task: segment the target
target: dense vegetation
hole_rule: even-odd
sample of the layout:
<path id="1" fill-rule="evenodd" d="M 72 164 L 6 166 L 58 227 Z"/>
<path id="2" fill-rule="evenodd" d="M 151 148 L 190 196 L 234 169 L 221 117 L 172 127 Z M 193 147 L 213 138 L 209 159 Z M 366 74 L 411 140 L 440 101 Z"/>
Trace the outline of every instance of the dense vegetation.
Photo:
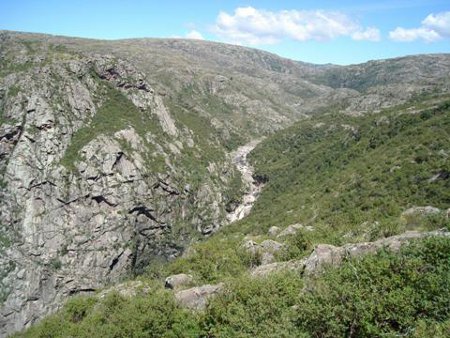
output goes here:
<path id="1" fill-rule="evenodd" d="M 306 280 L 295 274 L 276 274 L 264 279 L 253 279 L 244 274 L 229 281 L 225 292 L 213 299 L 204 312 L 192 313 L 179 307 L 175 302 L 172 295 L 153 282 L 149 282 L 150 293 L 130 298 L 123 297 L 116 293 L 111 293 L 105 297 L 80 297 L 69 300 L 62 310 L 16 337 L 242 337 L 365 337 L 382 336 L 447 337 L 450 329 L 450 237 L 427 239 L 415 242 L 403 248 L 399 255 L 383 251 L 375 255 L 349 260 L 339 268 L 327 270 L 323 275 Z"/>
<path id="2" fill-rule="evenodd" d="M 284 226 L 294 223 L 312 224 L 318 229 L 324 229 L 322 240 L 340 244 L 344 235 L 353 240 L 369 240 L 403 231 L 406 227 L 413 228 L 428 227 L 428 225 L 411 222 L 402 224 L 399 219 L 402 212 L 409 207 L 431 205 L 445 210 L 450 204 L 450 163 L 449 159 L 450 119 L 450 101 L 446 98 L 423 99 L 370 116 L 354 117 L 333 113 L 324 114 L 301 122 L 273 136 L 256 148 L 251 157 L 257 170 L 255 174 L 268 181 L 250 216 L 235 226 L 246 232 L 265 233 L 271 225 Z M 430 219 L 429 226 L 433 227 L 434 221 Z"/>

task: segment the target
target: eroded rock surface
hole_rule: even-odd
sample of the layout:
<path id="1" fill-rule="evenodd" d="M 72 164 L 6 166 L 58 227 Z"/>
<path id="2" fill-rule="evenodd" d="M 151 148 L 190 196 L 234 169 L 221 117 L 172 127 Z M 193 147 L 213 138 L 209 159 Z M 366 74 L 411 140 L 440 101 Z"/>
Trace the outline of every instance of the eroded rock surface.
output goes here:
<path id="1" fill-rule="evenodd" d="M 177 162 L 183 149 L 199 151 L 188 128 L 178 129 L 162 97 L 152 89 L 145 76 L 129 63 L 111 56 L 66 54 L 52 54 L 44 49 L 42 56 L 48 58 L 46 62 L 26 61 L 33 66 L 21 74 L 12 73 L 0 78 L 2 118 L 6 121 L 0 125 L 0 171 L 1 175 L 0 206 L 0 302 L 0 336 L 22 329 L 57 309 L 68 296 L 90 293 L 134 271 L 138 272 L 156 257 L 170 259 L 179 255 L 193 233 L 210 234 L 226 222 L 222 190 L 235 167 L 224 157 L 211 164 L 212 169 L 199 186 L 191 187 L 189 173 Z"/>
<path id="2" fill-rule="evenodd" d="M 205 285 L 184 290 L 176 292 L 175 295 L 176 300 L 180 303 L 181 306 L 194 310 L 201 310 L 205 309 L 208 300 L 212 297 L 220 292 L 224 287 L 223 282 L 219 284 L 211 285 Z"/>

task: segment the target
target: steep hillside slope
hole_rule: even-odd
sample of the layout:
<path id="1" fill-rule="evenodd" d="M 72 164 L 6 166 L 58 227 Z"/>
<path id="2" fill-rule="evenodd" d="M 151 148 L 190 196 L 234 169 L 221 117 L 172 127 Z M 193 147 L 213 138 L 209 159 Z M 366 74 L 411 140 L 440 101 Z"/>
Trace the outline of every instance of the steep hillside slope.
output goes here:
<path id="1" fill-rule="evenodd" d="M 321 146 L 325 150 L 332 135 L 347 138 L 356 153 L 363 143 L 354 146 L 353 125 L 360 121 L 348 119 L 340 113 L 357 115 L 410 100 L 426 93 L 448 93 L 450 59 L 448 55 L 406 58 L 408 67 L 412 65 L 416 76 L 406 77 L 408 89 L 394 76 L 365 85 L 369 73 L 386 74 L 399 60 L 370 63 L 349 68 L 323 67 L 291 61 L 266 52 L 240 47 L 201 41 L 143 39 L 114 41 L 100 41 L 0 31 L 0 212 L 0 301 L 0 335 L 19 330 L 58 308 L 64 299 L 72 295 L 89 293 L 166 260 L 173 260 L 191 243 L 215 232 L 227 223 L 226 214 L 239 206 L 245 189 L 238 171 L 232 162 L 230 153 L 240 145 L 278 132 L 300 119 L 301 123 L 263 143 L 254 155 L 260 181 L 269 178 L 269 184 L 252 216 L 228 229 L 264 229 L 274 220 L 308 219 L 311 208 L 291 211 L 267 202 L 271 198 L 282 200 L 288 195 L 273 188 L 282 182 L 273 169 L 281 163 L 293 165 L 279 154 L 292 151 L 291 140 L 274 147 L 278 139 L 292 132 L 308 135 L 316 124 L 325 123 L 324 129 L 318 128 L 318 137 L 325 137 Z M 304 178 L 295 171 L 283 171 L 287 179 L 297 182 Z M 441 134 L 435 120 L 442 119 L 433 113 L 428 123 Z M 433 164 L 429 169 L 437 176 L 441 168 Z M 316 195 L 295 195 L 292 201 Z M 230 245 L 219 257 L 236 249 Z M 295 152 L 287 157 L 300 160 Z M 324 227 L 330 217 L 323 215 Z M 433 184 L 441 185 L 440 175 Z M 320 116 L 332 110 L 337 114 Z M 426 82 L 420 74 L 429 74 Z M 446 202 L 438 197 L 442 208 Z M 309 156 L 317 155 L 309 148 Z M 309 142 L 300 146 L 313 147 Z"/>
<path id="2" fill-rule="evenodd" d="M 262 142 L 251 155 L 250 159 L 256 168 L 255 174 L 267 183 L 250 216 L 239 224 L 240 229 L 247 228 L 264 233 L 272 225 L 286 225 L 294 223 L 310 224 L 323 229 L 324 234 L 333 234 L 335 240 L 340 242 L 352 240 L 367 240 L 391 233 L 401 224 L 400 217 L 406 209 L 419 206 L 432 206 L 445 210 L 450 207 L 449 153 L 450 141 L 450 99 L 448 95 L 438 96 L 433 95 L 420 98 L 403 105 L 384 110 L 377 114 L 355 117 L 331 112 L 299 122 Z"/>

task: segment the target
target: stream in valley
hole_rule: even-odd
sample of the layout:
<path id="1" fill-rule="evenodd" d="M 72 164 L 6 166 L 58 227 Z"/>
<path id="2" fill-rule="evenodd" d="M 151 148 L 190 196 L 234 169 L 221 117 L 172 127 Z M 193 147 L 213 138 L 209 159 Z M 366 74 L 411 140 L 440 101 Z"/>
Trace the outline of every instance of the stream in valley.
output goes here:
<path id="1" fill-rule="evenodd" d="M 258 182 L 253 179 L 254 169 L 247 159 L 247 155 L 255 148 L 257 144 L 261 142 L 261 138 L 257 140 L 254 140 L 238 148 L 231 153 L 232 162 L 241 173 L 243 182 L 246 190 L 241 202 L 234 210 L 227 214 L 227 221 L 230 223 L 240 220 L 249 214 L 263 187 L 263 183 Z"/>

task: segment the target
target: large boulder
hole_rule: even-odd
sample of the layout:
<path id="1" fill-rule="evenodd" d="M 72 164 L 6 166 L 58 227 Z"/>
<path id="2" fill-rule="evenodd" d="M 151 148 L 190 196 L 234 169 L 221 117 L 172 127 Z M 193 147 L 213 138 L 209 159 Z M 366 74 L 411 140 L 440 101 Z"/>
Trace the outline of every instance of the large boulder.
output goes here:
<path id="1" fill-rule="evenodd" d="M 276 241 L 272 240 L 266 240 L 262 242 L 261 242 L 259 248 L 260 246 L 261 260 L 261 264 L 266 264 L 271 263 L 275 261 L 275 254 L 283 249 L 285 245 Z"/>
<path id="2" fill-rule="evenodd" d="M 421 220 L 429 216 L 436 215 L 440 213 L 441 211 L 440 209 L 432 206 L 414 206 L 404 211 L 401 215 L 401 219 L 409 225 L 415 225 L 420 224 Z"/>
<path id="3" fill-rule="evenodd" d="M 250 273 L 251 276 L 257 278 L 266 277 L 274 273 L 285 271 L 295 271 L 300 273 L 303 269 L 305 264 L 305 258 L 300 260 L 295 260 L 284 262 L 277 262 L 261 265 L 253 269 Z"/>
<path id="4" fill-rule="evenodd" d="M 202 310 L 206 307 L 208 299 L 219 293 L 223 288 L 223 283 L 212 285 L 205 285 L 184 290 L 175 293 L 175 297 L 181 306 L 188 308 L 192 310 Z"/>
<path id="5" fill-rule="evenodd" d="M 193 281 L 193 277 L 190 275 L 182 273 L 182 274 L 171 275 L 165 279 L 165 287 L 171 289 L 179 289 L 183 287 L 189 286 Z"/>
<path id="6" fill-rule="evenodd" d="M 268 264 L 274 262 L 275 258 L 275 254 L 281 250 L 285 245 L 276 241 L 272 240 L 265 240 L 259 244 L 252 240 L 248 240 L 243 244 L 243 248 L 249 253 L 253 255 L 259 255 L 261 264 Z"/>
<path id="7" fill-rule="evenodd" d="M 309 231 L 313 231 L 315 229 L 311 226 L 305 226 L 301 224 L 297 223 L 298 224 L 292 224 L 287 227 L 277 235 L 277 238 L 282 238 L 287 236 L 291 236 L 297 234 L 298 231 L 303 230 Z"/>
<path id="8" fill-rule="evenodd" d="M 281 230 L 280 228 L 276 226 L 273 226 L 269 228 L 268 233 L 269 236 L 273 236 L 273 237 L 279 234 Z"/>

